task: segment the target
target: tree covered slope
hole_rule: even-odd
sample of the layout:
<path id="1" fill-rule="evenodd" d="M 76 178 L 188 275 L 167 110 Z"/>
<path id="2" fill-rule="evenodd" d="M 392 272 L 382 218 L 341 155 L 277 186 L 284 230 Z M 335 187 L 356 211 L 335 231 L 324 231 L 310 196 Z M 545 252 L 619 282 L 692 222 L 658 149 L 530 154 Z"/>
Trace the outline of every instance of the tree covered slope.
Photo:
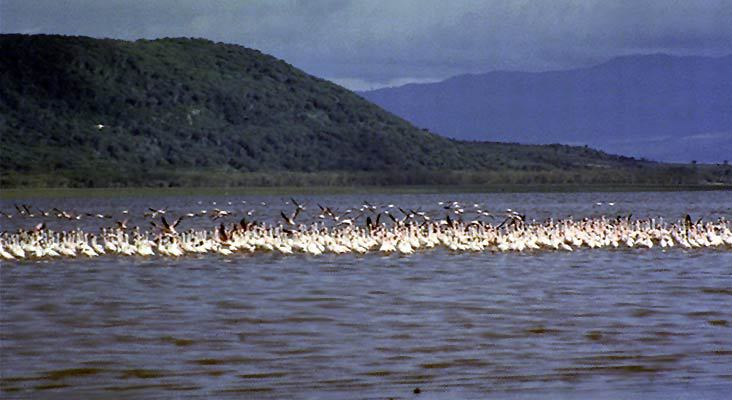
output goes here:
<path id="1" fill-rule="evenodd" d="M 0 167 L 3 186 L 34 186 L 195 185 L 222 184 L 221 177 L 293 173 L 344 173 L 368 175 L 371 183 L 379 181 L 374 176 L 404 178 L 384 180 L 393 183 L 410 183 L 413 176 L 421 176 L 420 183 L 447 171 L 479 171 L 483 173 L 578 171 L 606 171 L 622 168 L 648 168 L 654 165 L 581 147 L 559 146 L 523 146 L 512 144 L 462 142 L 446 138 L 416 127 L 341 87 L 309 75 L 276 58 L 245 47 L 187 38 L 129 41 L 46 35 L 10 35 L 0 35 Z"/>

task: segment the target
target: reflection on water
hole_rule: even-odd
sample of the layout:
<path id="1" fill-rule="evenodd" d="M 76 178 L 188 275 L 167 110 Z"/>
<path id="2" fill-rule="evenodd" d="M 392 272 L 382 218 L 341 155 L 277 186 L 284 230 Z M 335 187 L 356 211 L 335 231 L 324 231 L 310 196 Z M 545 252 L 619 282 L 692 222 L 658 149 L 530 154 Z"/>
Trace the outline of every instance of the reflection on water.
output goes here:
<path id="1" fill-rule="evenodd" d="M 102 258 L 2 265 L 0 272 L 0 388 L 3 398 L 138 398 L 142 397 L 267 398 L 545 398 L 616 398 L 630 393 L 659 398 L 691 392 L 701 397 L 725 398 L 732 379 L 732 255 L 729 251 L 653 251 L 581 251 L 573 253 L 508 254 L 454 254 L 441 250 L 401 257 L 239 255 L 227 258 L 143 259 Z M 464 201 L 490 202 L 495 209 L 515 208 L 535 216 L 596 215 L 596 199 L 612 196 L 621 212 L 677 218 L 687 211 L 709 218 L 732 215 L 729 196 L 711 193 L 673 194 L 463 195 Z M 63 206 L 97 210 L 141 209 L 146 206 L 194 207 L 200 199 L 191 198 L 70 201 Z M 379 200 L 426 209 L 439 198 L 431 196 L 385 196 Z M 331 204 L 356 205 L 363 199 L 343 196 L 328 200 Z"/>

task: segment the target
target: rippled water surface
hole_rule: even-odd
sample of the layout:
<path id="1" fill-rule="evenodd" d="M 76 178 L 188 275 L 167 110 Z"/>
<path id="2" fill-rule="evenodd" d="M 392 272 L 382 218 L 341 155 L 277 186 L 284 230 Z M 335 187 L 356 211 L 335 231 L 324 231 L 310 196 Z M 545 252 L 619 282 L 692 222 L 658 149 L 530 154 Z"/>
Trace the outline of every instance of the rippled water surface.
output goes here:
<path id="1" fill-rule="evenodd" d="M 630 397 L 665 398 L 727 398 L 732 383 L 732 253 L 728 250 L 651 250 L 455 254 L 440 249 L 408 256 L 281 256 L 268 254 L 172 259 L 113 258 L 3 264 L 0 270 L 0 397 L 7 398 L 422 398 L 607 398 Z M 534 218 L 628 214 L 676 219 L 689 212 L 696 218 L 732 218 L 732 196 L 728 193 L 593 193 L 587 194 L 426 195 L 302 197 L 309 209 L 319 203 L 343 209 L 360 204 L 362 200 L 425 210 L 439 216 L 443 212 L 437 202 L 456 200 L 496 212 L 510 207 Z M 213 206 L 251 212 L 260 219 L 274 219 L 286 205 L 281 197 L 191 197 L 168 198 L 54 199 L 16 201 L 38 207 L 98 211 L 118 215 L 128 209 L 132 222 L 144 223 L 142 212 L 148 207 L 170 206 L 169 214 Z M 46 223 L 90 229 L 110 222 L 91 218 L 73 222 L 50 219 Z M 4 230 L 32 225 L 19 217 L 1 220 Z M 213 225 L 209 219 L 186 220 L 188 227 Z M 14 211 L 12 201 L 0 203 L 4 212 Z"/>

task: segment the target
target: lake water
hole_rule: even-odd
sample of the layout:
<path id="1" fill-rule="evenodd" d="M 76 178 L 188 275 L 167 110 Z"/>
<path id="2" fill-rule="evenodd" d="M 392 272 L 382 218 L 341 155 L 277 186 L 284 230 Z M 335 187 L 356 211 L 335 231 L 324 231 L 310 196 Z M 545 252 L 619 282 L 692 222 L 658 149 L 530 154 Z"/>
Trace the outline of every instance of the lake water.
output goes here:
<path id="1" fill-rule="evenodd" d="M 458 254 L 438 249 L 406 257 L 374 255 L 283 256 L 271 254 L 192 257 L 179 259 L 102 257 L 93 259 L 3 263 L 0 269 L 0 398 L 372 398 L 443 399 L 466 398 L 728 398 L 732 380 L 732 250 L 668 250 L 643 250 Z M 476 207 L 496 214 L 510 207 L 532 218 L 628 215 L 676 220 L 688 213 L 695 219 L 732 218 L 732 195 L 728 192 L 695 192 L 691 193 L 616 193 L 300 196 L 309 213 L 301 218 L 315 218 L 318 203 L 344 211 L 367 200 L 373 205 L 419 209 L 437 217 L 446 212 L 438 202 L 460 201 L 468 211 Z M 27 228 L 44 220 L 52 229 L 98 229 L 124 217 L 134 224 L 149 226 L 142 214 L 149 208 L 167 208 L 170 217 L 197 210 L 219 208 L 239 213 L 224 221 L 236 221 L 252 210 L 249 218 L 275 222 L 280 211 L 292 211 L 288 196 L 223 196 L 33 199 L 0 202 L 0 209 L 15 216 L 0 219 L 3 231 Z M 51 217 L 21 218 L 12 203 L 31 205 L 31 210 L 57 207 L 66 211 L 111 213 L 112 219 L 88 217 L 72 222 Z M 209 227 L 220 222 L 201 217 L 183 220 L 182 228 Z"/>

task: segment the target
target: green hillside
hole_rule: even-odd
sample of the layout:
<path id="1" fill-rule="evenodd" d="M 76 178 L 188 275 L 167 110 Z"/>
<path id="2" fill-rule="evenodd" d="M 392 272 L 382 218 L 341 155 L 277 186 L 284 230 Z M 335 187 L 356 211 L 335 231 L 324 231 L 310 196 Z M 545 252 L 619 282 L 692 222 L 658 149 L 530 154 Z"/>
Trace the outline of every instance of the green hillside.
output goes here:
<path id="1" fill-rule="evenodd" d="M 675 175 L 655 164 L 605 154 L 591 149 L 565 146 L 524 146 L 508 144 L 459 142 L 419 129 L 337 85 L 309 75 L 276 58 L 248 48 L 197 39 L 169 39 L 128 41 L 45 35 L 0 35 L 0 184 L 4 186 L 190 186 L 317 183 L 330 184 L 355 183 L 447 183 L 457 175 L 464 184 L 521 179 L 546 183 L 590 179 L 596 183 L 624 181 L 663 183 L 697 183 L 700 179 L 717 180 L 718 170 L 711 178 L 689 168 L 676 169 Z M 618 169 L 631 171 L 619 177 Z"/>

